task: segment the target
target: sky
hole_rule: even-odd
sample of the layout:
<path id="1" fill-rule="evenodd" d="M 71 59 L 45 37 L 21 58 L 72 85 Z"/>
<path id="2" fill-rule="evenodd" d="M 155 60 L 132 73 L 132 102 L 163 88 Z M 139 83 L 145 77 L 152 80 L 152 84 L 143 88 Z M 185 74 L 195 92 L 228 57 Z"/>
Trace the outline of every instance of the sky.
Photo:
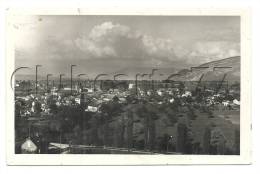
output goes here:
<path id="1" fill-rule="evenodd" d="M 141 69 L 149 69 L 153 68 L 178 70 L 192 66 L 196 66 L 205 63 L 234 56 L 240 56 L 240 18 L 235 16 L 100 16 L 87 15 L 83 16 L 16 16 L 14 24 L 15 52 L 15 67 L 28 66 L 32 68 L 37 64 L 43 65 L 39 70 L 39 74 L 43 75 L 49 73 L 58 74 L 63 73 L 69 75 L 71 63 L 77 65 L 74 69 L 74 73 L 85 73 L 91 76 L 101 73 L 108 73 L 112 74 L 126 70 L 133 74 Z M 27 74 L 35 74 L 34 69 L 20 71 L 19 73 Z"/>

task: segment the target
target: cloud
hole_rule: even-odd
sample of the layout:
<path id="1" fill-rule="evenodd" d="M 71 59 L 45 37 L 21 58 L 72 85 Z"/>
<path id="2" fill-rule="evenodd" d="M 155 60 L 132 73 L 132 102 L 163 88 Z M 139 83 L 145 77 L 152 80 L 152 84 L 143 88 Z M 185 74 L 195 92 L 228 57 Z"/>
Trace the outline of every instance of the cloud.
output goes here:
<path id="1" fill-rule="evenodd" d="M 126 26 L 118 24 L 114 24 L 111 22 L 105 22 L 100 25 L 94 26 L 89 35 L 89 37 L 93 40 L 103 39 L 105 37 L 110 36 L 119 36 L 132 37 L 130 29 L 128 26 Z"/>
<path id="2" fill-rule="evenodd" d="M 120 52 L 120 44 L 125 44 L 121 42 L 125 38 L 125 42 L 130 40 L 134 38 L 129 36 L 130 28 L 118 24 L 114 24 L 111 22 L 105 22 L 100 25 L 94 26 L 88 35 L 85 35 L 81 37 L 76 39 L 75 42 L 76 46 L 82 51 L 92 55 L 94 57 L 99 58 L 114 57 L 118 57 Z"/>
<path id="3" fill-rule="evenodd" d="M 141 31 L 136 31 L 127 26 L 119 24 L 115 24 L 111 22 L 105 22 L 101 24 L 93 27 L 89 34 L 82 37 L 76 39 L 75 42 L 78 48 L 82 51 L 92 55 L 97 58 L 120 58 L 149 59 L 152 61 L 161 61 L 161 59 L 168 59 L 174 56 L 173 45 L 172 41 L 170 39 L 156 38 L 140 32 Z"/>
<path id="4" fill-rule="evenodd" d="M 236 42 L 224 41 L 199 41 L 194 44 L 190 50 L 191 50 L 186 56 L 188 57 L 187 61 L 190 63 L 193 63 L 191 62 L 195 61 L 199 63 L 203 63 L 220 59 L 236 56 L 240 55 L 240 44 Z"/>
<path id="5" fill-rule="evenodd" d="M 86 31 L 80 32 L 81 34 L 66 36 L 62 34 L 52 34 L 50 37 L 48 32 L 41 36 L 37 36 L 38 30 L 34 31 L 33 33 L 26 30 L 22 33 L 17 33 L 18 36 L 23 35 L 29 38 L 29 33 L 35 34 L 34 39 L 26 39 L 33 44 L 25 44 L 18 42 L 17 50 L 24 50 L 30 53 L 31 57 L 41 57 L 50 60 L 58 59 L 62 60 L 81 59 L 95 59 L 99 60 L 108 59 L 115 59 L 127 62 L 132 62 L 136 64 L 159 65 L 175 66 L 189 64 L 197 65 L 203 63 L 219 59 L 240 55 L 240 47 L 239 40 L 235 40 L 236 32 L 234 35 L 233 31 L 227 29 L 222 31 L 211 31 L 205 30 L 203 36 L 204 37 L 193 39 L 189 38 L 187 42 L 179 39 L 174 41 L 174 36 L 167 38 L 161 38 L 155 35 L 156 34 L 150 35 L 142 31 L 135 30 L 128 26 L 108 21 L 94 26 Z M 47 31 L 42 29 L 41 31 Z"/>
<path id="6" fill-rule="evenodd" d="M 220 38 L 221 41 L 217 40 L 218 37 L 214 36 L 213 40 L 208 38 L 203 40 L 191 42 L 185 45 L 174 43 L 172 39 L 168 38 L 157 38 L 138 31 L 133 30 L 127 26 L 110 22 L 105 22 L 101 24 L 94 26 L 90 32 L 82 37 L 76 39 L 75 43 L 80 50 L 97 58 L 120 58 L 149 59 L 154 64 L 161 64 L 164 62 L 173 62 L 180 61 L 192 64 L 196 63 L 196 64 L 239 55 L 240 53 L 240 46 L 238 42 L 227 39 Z"/>
<path id="7" fill-rule="evenodd" d="M 175 57 L 174 48 L 174 42 L 173 44 L 172 40 L 168 39 L 154 38 L 150 36 L 144 35 L 143 40 L 142 40 L 146 50 L 147 54 L 152 56 L 159 57 L 166 57 L 170 59 L 172 58 L 170 57 Z"/>

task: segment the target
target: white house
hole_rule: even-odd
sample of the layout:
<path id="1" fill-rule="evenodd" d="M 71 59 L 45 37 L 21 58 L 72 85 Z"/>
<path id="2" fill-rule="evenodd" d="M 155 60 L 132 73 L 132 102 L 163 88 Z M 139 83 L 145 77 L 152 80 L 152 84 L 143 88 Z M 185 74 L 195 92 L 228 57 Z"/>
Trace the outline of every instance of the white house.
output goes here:
<path id="1" fill-rule="evenodd" d="M 98 108 L 93 106 L 88 106 L 88 108 L 84 110 L 86 111 L 93 112 L 97 112 Z"/>
<path id="2" fill-rule="evenodd" d="M 132 89 L 134 86 L 134 84 L 130 83 L 128 87 L 130 89 Z"/>

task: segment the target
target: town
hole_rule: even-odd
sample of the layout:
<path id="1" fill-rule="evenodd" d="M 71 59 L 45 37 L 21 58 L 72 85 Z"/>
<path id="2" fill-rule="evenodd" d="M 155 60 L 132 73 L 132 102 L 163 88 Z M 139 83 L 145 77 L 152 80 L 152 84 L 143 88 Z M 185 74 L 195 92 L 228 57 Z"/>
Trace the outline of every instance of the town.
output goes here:
<path id="1" fill-rule="evenodd" d="M 225 79 L 226 73 L 220 81 L 213 81 L 203 80 L 203 75 L 196 81 L 172 80 L 174 79 L 155 80 L 151 78 L 156 69 L 152 69 L 150 74 L 137 74 L 135 79 L 119 80 L 126 74 L 116 74 L 113 79 L 97 79 L 107 74 L 100 74 L 94 79 L 84 78 L 85 74 L 80 74 L 73 79 L 65 78 L 61 73 L 59 79 L 51 80 L 52 74 L 48 74 L 46 79 L 37 80 L 37 73 L 36 80 L 21 80 L 15 79 L 14 89 L 15 95 L 15 153 L 30 153 L 51 154 L 55 153 L 90 154 L 213 154 L 217 155 L 232 154 L 240 154 L 240 82 L 230 82 Z M 147 78 L 140 78 L 146 76 Z"/>

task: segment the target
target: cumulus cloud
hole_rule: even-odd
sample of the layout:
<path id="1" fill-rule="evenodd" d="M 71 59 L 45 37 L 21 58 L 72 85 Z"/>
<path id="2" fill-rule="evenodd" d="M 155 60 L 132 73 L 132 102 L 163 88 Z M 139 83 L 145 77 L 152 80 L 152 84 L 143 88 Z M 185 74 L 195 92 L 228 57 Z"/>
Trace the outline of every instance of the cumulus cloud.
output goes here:
<path id="1" fill-rule="evenodd" d="M 158 38 L 153 37 L 134 30 L 127 26 L 119 24 L 115 24 L 111 22 L 105 22 L 96 26 L 90 31 L 89 35 L 84 36 L 75 40 L 75 42 L 79 49 L 88 53 L 98 58 L 112 58 L 110 57 L 119 58 L 128 58 L 143 59 L 148 58 L 153 60 L 165 59 L 165 58 L 169 59 L 170 57 L 174 56 L 173 45 L 172 41 L 168 39 Z"/>
<path id="2" fill-rule="evenodd" d="M 108 21 L 97 25 L 91 28 L 90 31 L 83 32 L 80 36 L 65 37 L 51 36 L 50 38 L 45 36 L 41 40 L 36 38 L 38 42 L 34 46 L 35 48 L 28 47 L 31 53 L 35 53 L 34 57 L 38 55 L 47 55 L 44 57 L 51 59 L 69 59 L 73 58 L 84 59 L 110 59 L 112 58 L 124 60 L 129 59 L 134 60 L 131 62 L 142 63 L 152 65 L 164 65 L 171 66 L 171 62 L 177 62 L 183 65 L 188 64 L 198 64 L 234 56 L 240 55 L 240 48 L 239 41 L 233 39 L 232 32 L 228 30 L 216 32 L 218 31 L 213 32 L 205 31 L 206 38 L 202 38 L 193 40 L 191 39 L 187 42 L 176 40 L 172 37 L 166 38 L 162 38 L 142 32 L 121 24 Z M 21 45 L 16 49 L 24 49 Z"/>
<path id="3" fill-rule="evenodd" d="M 174 43 L 172 39 L 166 38 L 156 38 L 150 35 L 133 30 L 129 27 L 124 25 L 119 24 L 115 24 L 111 22 L 105 22 L 101 24 L 93 27 L 89 34 L 87 34 L 75 40 L 75 44 L 80 50 L 92 55 L 97 58 L 122 58 L 149 59 L 152 63 L 160 65 L 163 62 L 176 61 L 180 61 L 190 63 L 188 64 L 200 63 L 239 55 L 240 49 L 240 45 L 236 42 L 228 40 L 219 41 L 215 40 L 204 40 L 192 42 L 185 45 Z"/>
<path id="4" fill-rule="evenodd" d="M 168 57 L 170 60 L 173 55 L 175 58 L 174 48 L 173 50 L 174 44 L 172 41 L 173 40 L 168 39 L 154 38 L 150 36 L 144 35 L 143 40 L 142 40 L 147 52 L 149 55 L 153 55 L 157 57 Z"/>

